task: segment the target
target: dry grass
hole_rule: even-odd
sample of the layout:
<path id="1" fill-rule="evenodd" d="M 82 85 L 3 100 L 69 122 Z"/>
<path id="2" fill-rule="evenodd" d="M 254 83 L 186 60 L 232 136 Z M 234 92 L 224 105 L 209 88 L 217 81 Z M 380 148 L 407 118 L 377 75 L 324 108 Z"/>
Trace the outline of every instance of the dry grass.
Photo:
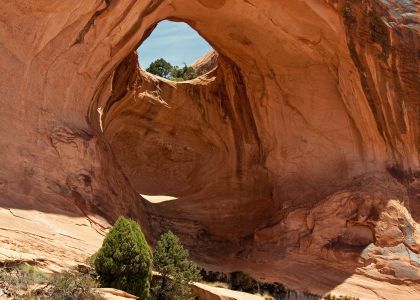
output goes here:
<path id="1" fill-rule="evenodd" d="M 266 292 L 262 294 L 255 294 L 260 296 L 263 297 L 264 300 L 275 300 L 275 298 L 268 293 Z"/>
<path id="2" fill-rule="evenodd" d="M 92 289 L 97 287 L 96 279 L 89 275 L 76 272 L 67 272 L 53 275 L 44 273 L 35 267 L 25 263 L 9 266 L 4 266 L 0 268 L 0 293 L 8 299 L 53 299 L 62 300 L 85 299 L 89 300 L 93 299 L 97 299 L 97 295 Z"/>
<path id="3" fill-rule="evenodd" d="M 359 298 L 350 296 L 341 296 L 343 295 L 337 296 L 329 294 L 328 294 L 323 297 L 324 300 L 359 300 Z"/>
<path id="4" fill-rule="evenodd" d="M 229 289 L 229 284 L 224 282 L 220 282 L 218 281 L 212 282 L 202 281 L 202 283 L 207 285 L 210 286 L 220 288 Z"/>

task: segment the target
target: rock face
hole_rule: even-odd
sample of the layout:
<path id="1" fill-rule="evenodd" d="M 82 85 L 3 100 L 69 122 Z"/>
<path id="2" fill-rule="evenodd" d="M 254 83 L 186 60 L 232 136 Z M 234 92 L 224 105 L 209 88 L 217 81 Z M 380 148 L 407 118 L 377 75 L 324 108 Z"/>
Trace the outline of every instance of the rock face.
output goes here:
<path id="1" fill-rule="evenodd" d="M 192 286 L 192 290 L 195 296 L 199 297 L 199 299 L 206 300 L 261 300 L 265 299 L 262 296 L 249 294 L 217 287 L 212 287 L 204 284 L 196 283 Z"/>
<path id="2" fill-rule="evenodd" d="M 201 76 L 211 71 L 215 68 L 217 67 L 218 58 L 218 54 L 216 51 L 212 50 L 200 58 L 196 61 L 192 63 L 191 67 L 193 67 L 196 72 L 197 76 Z"/>
<path id="3" fill-rule="evenodd" d="M 294 1 L 158 0 L 82 1 L 16 0 L 2 4 L 0 15 L 0 122 L 1 126 L 0 189 L 0 206 L 6 209 L 64 215 L 111 222 L 121 214 L 137 219 L 152 242 L 164 231 L 170 229 L 180 236 L 200 264 L 219 271 L 242 269 L 260 278 L 285 283 L 295 288 L 321 294 L 333 290 L 365 298 L 393 298 L 397 289 L 400 296 L 415 298 L 420 289 L 419 228 L 417 224 L 420 218 L 419 104 L 420 100 L 418 1 L 382 1 L 310 0 Z M 164 19 L 185 21 L 198 31 L 218 52 L 218 67 L 204 76 L 185 83 L 175 83 L 156 78 L 139 69 L 134 49 L 150 34 L 157 22 Z M 155 204 L 144 200 L 139 194 L 174 196 L 177 200 Z"/>

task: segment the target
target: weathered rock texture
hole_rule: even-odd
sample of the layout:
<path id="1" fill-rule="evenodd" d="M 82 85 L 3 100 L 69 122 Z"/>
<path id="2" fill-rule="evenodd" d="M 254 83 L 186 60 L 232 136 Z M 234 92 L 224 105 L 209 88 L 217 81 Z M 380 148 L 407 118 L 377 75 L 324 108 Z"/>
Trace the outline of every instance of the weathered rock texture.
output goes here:
<path id="1" fill-rule="evenodd" d="M 139 220 L 151 241 L 167 228 L 176 231 L 200 264 L 219 270 L 243 269 L 262 279 L 284 282 L 292 287 L 324 294 L 334 288 L 342 294 L 352 294 L 374 299 L 378 297 L 393 299 L 397 288 L 400 297 L 415 298 L 420 289 L 419 258 L 420 179 L 419 72 L 419 1 L 378 1 L 313 0 L 291 1 L 222 0 L 62 0 L 18 0 L 3 2 L 0 14 L 0 122 L 1 126 L 0 205 L 5 208 L 75 216 L 95 220 L 100 216 L 111 222 L 121 213 Z M 212 44 L 219 54 L 217 70 L 195 80 L 179 84 L 155 78 L 139 69 L 134 50 L 163 18 L 187 22 Z M 157 204 L 149 203 L 138 194 L 176 196 L 177 200 Z"/>
<path id="2" fill-rule="evenodd" d="M 205 74 L 213 70 L 217 65 L 219 55 L 218 54 L 215 50 L 212 50 L 194 62 L 192 63 L 191 67 L 193 67 L 196 72 L 196 75 L 200 76 Z"/>
<path id="3" fill-rule="evenodd" d="M 265 299 L 262 296 L 249 294 L 237 291 L 234 291 L 222 288 L 209 286 L 204 284 L 196 283 L 192 286 L 192 290 L 195 296 L 199 297 L 199 299 L 206 300 L 261 300 Z"/>

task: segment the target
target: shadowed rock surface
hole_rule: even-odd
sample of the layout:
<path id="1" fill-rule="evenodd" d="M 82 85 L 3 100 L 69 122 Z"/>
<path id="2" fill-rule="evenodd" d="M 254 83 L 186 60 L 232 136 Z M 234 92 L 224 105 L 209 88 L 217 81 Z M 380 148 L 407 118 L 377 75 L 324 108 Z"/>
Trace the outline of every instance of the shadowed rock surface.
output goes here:
<path id="1" fill-rule="evenodd" d="M 198 263 L 210 269 L 221 271 L 243 270 L 258 278 L 319 294 L 331 291 L 368 299 L 402 297 L 415 299 L 420 291 L 419 226 L 420 212 L 419 113 L 420 89 L 419 66 L 419 1 L 344 1 L 311 0 L 293 1 L 159 0 L 81 1 L 17 0 L 2 4 L 0 16 L 0 122 L 1 126 L 0 205 L 8 222 L 2 222 L 0 242 L 6 250 L 14 239 L 21 241 L 12 251 L 23 252 L 27 234 L 38 235 L 38 241 L 47 240 L 49 246 L 40 248 L 29 242 L 27 253 L 47 256 L 55 246 L 64 256 L 71 251 L 74 261 L 83 260 L 100 241 L 102 230 L 122 214 L 138 220 L 151 242 L 169 228 L 179 235 Z M 176 83 L 153 77 L 139 68 L 134 50 L 162 19 L 185 21 L 200 33 L 218 52 L 217 69 L 190 82 Z M 71 242 L 63 246 L 58 231 L 61 225 L 71 232 L 71 236 L 87 243 L 86 252 L 70 250 Z M 139 195 L 170 195 L 174 201 L 151 203 Z M 53 214 L 57 223 L 41 234 L 32 223 L 45 224 Z M 76 230 L 79 222 L 85 223 L 92 234 Z"/>

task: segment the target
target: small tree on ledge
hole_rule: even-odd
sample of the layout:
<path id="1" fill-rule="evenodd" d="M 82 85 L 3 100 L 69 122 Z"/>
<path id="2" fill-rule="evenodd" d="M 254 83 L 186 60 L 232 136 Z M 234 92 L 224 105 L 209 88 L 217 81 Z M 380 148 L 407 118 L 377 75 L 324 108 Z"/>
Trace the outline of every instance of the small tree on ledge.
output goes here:
<path id="1" fill-rule="evenodd" d="M 201 280 L 201 278 L 198 267 L 188 259 L 189 255 L 187 250 L 182 245 L 176 235 L 175 235 L 170 231 L 161 236 L 156 248 L 153 261 L 155 270 L 161 274 L 161 276 L 157 281 L 156 286 L 152 289 L 157 300 L 186 300 L 193 299 L 191 289 L 188 283 Z"/>
<path id="2" fill-rule="evenodd" d="M 135 221 L 122 217 L 120 217 L 109 232 L 96 256 L 95 263 L 96 272 L 98 273 L 101 286 L 119 289 L 138 296 L 142 299 L 149 299 L 150 282 L 152 274 L 152 252 L 139 226 Z"/>

